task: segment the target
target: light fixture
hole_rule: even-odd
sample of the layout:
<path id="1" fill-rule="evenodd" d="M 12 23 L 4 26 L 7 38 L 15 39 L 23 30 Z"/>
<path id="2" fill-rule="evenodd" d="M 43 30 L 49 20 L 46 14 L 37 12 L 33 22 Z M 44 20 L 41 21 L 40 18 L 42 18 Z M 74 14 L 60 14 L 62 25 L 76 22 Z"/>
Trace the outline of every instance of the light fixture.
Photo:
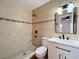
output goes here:
<path id="1" fill-rule="evenodd" d="M 61 15 L 63 14 L 63 10 L 61 6 L 59 6 L 57 12 L 60 16 Z"/>
<path id="2" fill-rule="evenodd" d="M 74 8 L 74 5 L 71 1 L 68 5 L 67 10 L 68 13 L 72 12 Z"/>

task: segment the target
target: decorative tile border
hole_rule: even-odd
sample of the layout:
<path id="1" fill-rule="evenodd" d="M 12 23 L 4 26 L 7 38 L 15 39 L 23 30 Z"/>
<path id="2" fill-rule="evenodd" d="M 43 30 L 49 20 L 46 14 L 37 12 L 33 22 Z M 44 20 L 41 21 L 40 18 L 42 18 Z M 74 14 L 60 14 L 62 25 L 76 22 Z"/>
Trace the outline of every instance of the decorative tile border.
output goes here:
<path id="1" fill-rule="evenodd" d="M 23 23 L 27 24 L 31 24 L 33 23 L 29 22 L 18 20 L 11 19 L 5 18 L 0 17 L 0 20 L 8 21 L 13 22 Z"/>
<path id="2" fill-rule="evenodd" d="M 52 19 L 51 20 L 39 21 L 31 24 L 36 24 L 43 23 L 55 21 L 56 20 Z"/>
<path id="3" fill-rule="evenodd" d="M 0 17 L 0 20 L 8 21 L 13 22 L 23 23 L 28 24 L 34 24 L 45 23 L 55 21 L 55 19 L 48 20 L 35 22 L 33 23 L 25 21 L 17 20 L 6 18 L 4 18 Z M 79 21 L 78 18 L 79 20 L 79 16 L 77 16 L 77 21 Z"/>
<path id="4" fill-rule="evenodd" d="M 48 22 L 57 21 L 55 19 L 51 19 L 51 20 L 39 21 L 31 24 L 35 24 L 44 23 Z M 77 15 L 77 21 L 79 21 L 79 15 Z"/>
<path id="5" fill-rule="evenodd" d="M 44 23 L 48 22 L 55 21 L 54 19 L 42 21 L 40 21 L 33 23 L 24 21 L 11 19 L 7 18 L 4 18 L 0 17 L 0 20 L 13 22 L 23 23 L 28 24 L 35 24 Z"/>

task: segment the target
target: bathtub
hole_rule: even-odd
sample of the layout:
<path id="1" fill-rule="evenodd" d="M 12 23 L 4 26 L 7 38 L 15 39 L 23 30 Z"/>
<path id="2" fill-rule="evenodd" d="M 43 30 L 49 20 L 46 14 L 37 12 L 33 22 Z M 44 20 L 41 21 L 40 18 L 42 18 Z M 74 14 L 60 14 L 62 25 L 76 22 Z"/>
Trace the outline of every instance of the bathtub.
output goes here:
<path id="1" fill-rule="evenodd" d="M 2 59 L 30 59 L 34 54 L 35 56 L 35 49 L 37 48 L 33 47 L 29 47 L 31 48 L 27 48 L 26 50 L 20 51 L 20 52 L 13 55 L 9 56 L 5 58 Z"/>

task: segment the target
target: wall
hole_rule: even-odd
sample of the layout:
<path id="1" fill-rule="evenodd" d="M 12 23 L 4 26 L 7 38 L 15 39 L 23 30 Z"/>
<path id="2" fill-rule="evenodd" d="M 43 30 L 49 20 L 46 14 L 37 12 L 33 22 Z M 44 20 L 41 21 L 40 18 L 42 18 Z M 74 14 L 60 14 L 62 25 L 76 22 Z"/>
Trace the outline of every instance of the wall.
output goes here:
<path id="1" fill-rule="evenodd" d="M 31 42 L 32 38 L 32 23 L 31 25 L 32 19 L 32 12 L 29 10 L 21 7 L 13 3 L 11 3 L 7 0 L 0 0 L 0 18 L 4 18 L 2 19 L 4 20 L 0 19 L 0 59 L 3 58 L 8 57 L 6 56 L 10 56 L 17 53 L 18 52 L 24 50 L 22 49 L 26 49 L 32 46 Z M 13 20 L 12 19 L 21 21 L 25 21 L 28 23 L 24 23 L 9 21 L 3 19 L 6 18 L 9 20 Z"/>
<path id="2" fill-rule="evenodd" d="M 35 16 L 33 16 L 33 24 L 34 22 L 33 26 L 33 38 L 32 36 L 33 40 L 32 41 L 33 45 L 38 46 L 36 47 L 41 46 L 42 37 L 44 36 L 47 37 L 57 37 L 62 34 L 55 33 L 55 26 L 54 15 L 56 11 L 58 6 L 61 5 L 66 4 L 64 3 L 68 3 L 71 1 L 67 0 L 51 0 L 51 1 L 44 5 L 40 7 L 35 10 L 33 10 L 33 14 L 35 14 Z M 76 38 L 75 39 L 79 38 L 79 34 L 78 34 L 79 32 L 79 28 L 77 25 L 77 33 L 78 32 L 77 34 L 64 34 L 69 37 L 70 37 L 70 39 Z M 77 7 L 78 11 L 79 9 L 79 2 L 78 4 L 79 1 L 77 0 L 73 1 L 75 0 L 72 0 Z M 38 34 L 35 34 L 34 31 L 37 30 L 38 30 Z M 78 19 L 77 17 L 77 24 L 78 26 L 79 23 Z M 35 38 L 34 36 L 36 35 L 39 36 Z M 77 12 L 77 16 L 79 13 L 79 12 Z"/>

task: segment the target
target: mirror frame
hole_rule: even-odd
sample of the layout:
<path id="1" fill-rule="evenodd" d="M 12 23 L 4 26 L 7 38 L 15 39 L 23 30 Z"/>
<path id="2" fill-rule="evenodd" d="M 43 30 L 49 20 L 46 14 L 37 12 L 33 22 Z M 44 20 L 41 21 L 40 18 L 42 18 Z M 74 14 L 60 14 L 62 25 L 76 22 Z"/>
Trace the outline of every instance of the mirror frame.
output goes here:
<path id="1" fill-rule="evenodd" d="M 55 31 L 56 33 L 65 34 L 77 34 L 77 7 L 75 7 L 73 13 L 73 33 L 65 33 L 57 31 L 57 24 L 58 26 L 56 16 L 57 13 L 55 13 Z"/>

